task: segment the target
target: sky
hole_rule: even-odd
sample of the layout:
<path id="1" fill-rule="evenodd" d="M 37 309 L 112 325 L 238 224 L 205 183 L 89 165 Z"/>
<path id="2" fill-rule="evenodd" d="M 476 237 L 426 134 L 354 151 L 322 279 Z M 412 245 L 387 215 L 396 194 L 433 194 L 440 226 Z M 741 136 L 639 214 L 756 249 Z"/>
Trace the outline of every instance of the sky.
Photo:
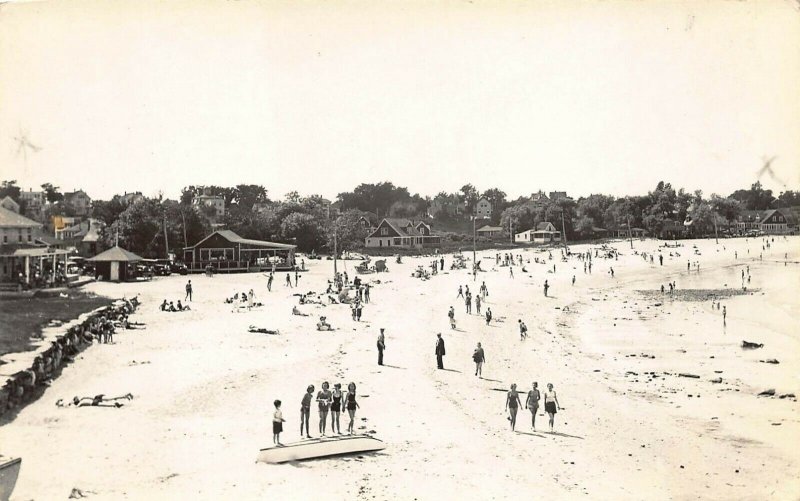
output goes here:
<path id="1" fill-rule="evenodd" d="M 455 191 L 468 182 L 483 190 L 497 186 L 512 198 L 538 191 L 565 190 L 572 196 L 645 194 L 662 179 L 689 190 L 725 194 L 752 185 L 766 157 L 777 157 L 771 165 L 780 182 L 765 176 L 761 181 L 776 192 L 800 187 L 800 3 L 786 0 L 732 1 L 467 1 L 463 2 L 225 1 L 75 1 L 0 4 L 0 179 L 15 179 L 26 189 L 49 181 L 66 191 L 81 188 L 98 200 L 131 190 L 177 198 L 183 185 L 261 183 L 275 199 L 292 190 L 331 198 L 360 184 L 387 181 L 424 195 Z"/>

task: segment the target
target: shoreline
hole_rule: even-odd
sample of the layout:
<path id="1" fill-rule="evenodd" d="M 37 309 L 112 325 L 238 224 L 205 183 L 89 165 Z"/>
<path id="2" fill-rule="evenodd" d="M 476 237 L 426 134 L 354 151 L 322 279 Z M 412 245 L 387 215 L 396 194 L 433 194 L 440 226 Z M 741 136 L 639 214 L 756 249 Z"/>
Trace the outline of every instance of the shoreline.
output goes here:
<path id="1" fill-rule="evenodd" d="M 334 500 L 357 497 L 429 499 L 444 496 L 507 498 L 535 483 L 541 496 L 617 499 L 788 497 L 800 487 L 792 475 L 800 461 L 791 445 L 800 435 L 796 400 L 756 396 L 771 381 L 779 394 L 796 391 L 797 341 L 789 322 L 799 312 L 796 299 L 785 292 L 797 288 L 798 268 L 740 260 L 733 268 L 720 243 L 718 254 L 712 241 L 695 241 L 703 251 L 701 272 L 686 273 L 686 257 L 652 266 L 623 248 L 618 260 L 596 259 L 593 275 L 585 274 L 579 260 L 546 262 L 547 252 L 519 251 L 531 261 L 527 273 L 487 264 L 474 282 L 467 270 L 448 270 L 423 281 L 410 275 L 429 258 L 406 258 L 387 273 L 360 276 L 373 283 L 371 303 L 366 305 L 363 322 L 352 322 L 347 305 L 298 305 L 309 317 L 291 316 L 297 293 L 324 290 L 333 262 L 310 262 L 298 289 L 277 285 L 269 293 L 260 274 L 170 277 L 141 284 L 94 283 L 91 289 L 106 295 L 141 294 L 144 302 L 136 314 L 148 329 L 124 333 L 115 344 L 90 347 L 93 364 L 66 369 L 43 396 L 0 430 L 6 451 L 26 456 L 15 499 L 63 497 L 74 487 L 102 498 L 257 498 L 267 491 L 276 496 L 309 497 L 324 489 Z M 285 442 L 297 439 L 297 406 L 306 384 L 326 381 L 358 384 L 357 434 L 373 431 L 388 447 L 379 453 L 283 466 L 255 464 L 257 451 L 270 443 L 271 400 L 284 400 Z M 513 381 L 525 392 L 533 381 L 554 383 L 564 409 L 556 415 L 556 434 L 547 433 L 547 415 L 537 415 L 537 432 L 530 431 L 530 412 L 521 408 L 516 434 L 509 431 L 503 408 L 504 393 Z M 750 263 L 755 293 L 724 299 L 729 314 L 726 333 L 709 301 L 658 301 L 640 296 L 636 289 L 656 290 L 662 282 L 677 280 L 678 290 L 711 290 L 737 284 L 737 272 Z M 55 399 L 97 393 L 135 395 L 122 409 L 63 409 L 53 406 Z M 466 314 L 455 290 L 466 283 L 475 291 L 484 280 L 491 290 L 484 307 L 491 307 L 499 321 L 486 326 L 482 316 Z M 264 308 L 234 313 L 222 300 L 233 292 L 254 288 Z M 156 311 L 162 299 L 182 299 L 188 278 L 196 288 L 191 311 L 177 314 Z M 432 349 L 436 331 L 447 339 L 446 371 L 437 371 Z M 487 348 L 482 380 L 472 376 L 471 352 L 478 340 Z M 375 337 L 379 327 L 387 327 L 385 367 L 376 366 Z M 765 344 L 761 350 L 743 351 L 739 346 L 742 332 L 755 332 L 743 338 Z M 326 315 L 336 331 L 319 332 L 313 327 L 319 315 Z M 445 314 L 449 305 L 455 305 L 458 331 L 451 331 Z M 520 342 L 515 319 L 524 318 L 531 338 Z M 441 472 L 435 485 L 418 481 L 434 466 Z M 497 465 L 501 482 L 485 481 L 486 465 Z M 280 330 L 276 336 L 248 333 L 248 325 Z M 60 472 L 55 480 L 36 474 L 45 468 Z M 637 243 L 638 251 L 656 249 L 659 242 Z M 105 471 L 136 471 L 135 475 L 97 475 Z M 788 242 L 795 257 L 800 250 L 796 236 Z M 46 441 L 46 448 L 25 448 L 30 441 Z M 768 317 L 756 320 L 747 317 L 754 308 Z M 780 358 L 779 366 L 757 362 L 768 357 Z M 543 297 L 541 284 L 550 281 L 550 297 Z M 712 383 L 716 370 L 722 370 L 723 383 Z M 701 376 L 696 379 L 677 376 L 680 371 Z M 536 265 L 532 258 L 545 257 L 545 264 Z M 489 251 L 478 255 L 489 263 Z"/>

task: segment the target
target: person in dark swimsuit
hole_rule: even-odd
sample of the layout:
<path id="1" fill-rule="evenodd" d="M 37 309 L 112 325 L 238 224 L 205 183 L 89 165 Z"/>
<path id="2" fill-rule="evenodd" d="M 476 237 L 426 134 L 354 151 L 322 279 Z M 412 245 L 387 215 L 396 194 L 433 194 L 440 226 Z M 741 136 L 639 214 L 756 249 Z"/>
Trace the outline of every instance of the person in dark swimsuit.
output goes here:
<path id="1" fill-rule="evenodd" d="M 353 435 L 354 432 L 354 422 L 356 409 L 359 408 L 359 404 L 356 401 L 356 385 L 352 382 L 348 384 L 348 390 L 345 397 L 346 406 L 350 419 L 348 426 L 348 432 Z"/>
<path id="2" fill-rule="evenodd" d="M 535 432 L 535 422 L 536 416 L 539 406 L 539 400 L 542 398 L 538 389 L 538 383 L 533 381 L 532 385 L 532 389 L 528 393 L 526 401 L 526 407 L 530 410 L 532 418 L 532 428 Z"/>
<path id="3" fill-rule="evenodd" d="M 301 433 L 300 434 L 302 438 L 303 434 L 303 426 L 305 422 L 305 434 L 307 438 L 310 438 L 309 426 L 310 414 L 310 409 L 311 401 L 313 397 L 314 385 L 309 385 L 306 393 L 303 397 L 301 403 L 301 409 L 300 413 L 301 417 L 300 429 Z"/>
<path id="4" fill-rule="evenodd" d="M 516 420 L 517 411 L 521 404 L 517 390 L 516 391 L 517 385 L 512 383 L 510 390 L 507 395 L 506 406 L 506 410 L 509 411 L 509 417 L 507 418 L 510 422 L 512 431 L 514 431 Z"/>
<path id="5" fill-rule="evenodd" d="M 330 412 L 331 412 L 331 431 L 341 434 L 340 427 L 340 414 L 342 407 L 342 399 L 343 395 L 341 391 L 341 384 L 339 383 L 334 384 L 334 389 L 331 395 L 332 401 Z"/>
<path id="6" fill-rule="evenodd" d="M 317 395 L 317 399 L 319 410 L 320 421 L 319 422 L 319 431 L 322 436 L 325 436 L 327 421 L 327 417 L 333 396 L 329 390 L 329 384 L 327 381 L 322 383 L 322 388 Z"/>

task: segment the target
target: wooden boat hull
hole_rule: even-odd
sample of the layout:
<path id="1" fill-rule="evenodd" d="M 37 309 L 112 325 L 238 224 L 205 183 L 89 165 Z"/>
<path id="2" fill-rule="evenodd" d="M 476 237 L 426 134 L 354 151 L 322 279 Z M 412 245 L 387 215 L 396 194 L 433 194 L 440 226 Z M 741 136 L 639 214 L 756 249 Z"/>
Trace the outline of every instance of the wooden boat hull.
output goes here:
<path id="1" fill-rule="evenodd" d="M 21 466 L 21 459 L 19 458 L 8 460 L 0 459 L 0 501 L 8 501 L 14 489 Z"/>
<path id="2" fill-rule="evenodd" d="M 367 452 L 372 452 L 385 449 L 385 443 L 375 438 L 365 435 L 346 435 L 348 436 L 311 439 L 286 445 L 281 447 L 271 447 L 260 450 L 256 461 L 273 464 L 278 464 L 287 462 L 321 458 Z"/>

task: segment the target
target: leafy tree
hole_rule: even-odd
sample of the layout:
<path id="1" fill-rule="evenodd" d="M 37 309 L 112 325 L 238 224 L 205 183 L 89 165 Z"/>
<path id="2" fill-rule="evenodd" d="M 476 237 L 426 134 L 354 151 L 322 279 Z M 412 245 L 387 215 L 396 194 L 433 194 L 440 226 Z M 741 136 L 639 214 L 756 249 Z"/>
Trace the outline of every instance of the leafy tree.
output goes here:
<path id="1" fill-rule="evenodd" d="M 599 194 L 594 194 L 584 198 L 579 199 L 577 203 L 577 214 L 580 224 L 576 224 L 576 229 L 583 234 L 587 234 L 579 228 L 586 225 L 584 218 L 588 218 L 594 227 L 608 227 L 605 219 L 606 213 L 615 201 L 615 197 Z"/>
<path id="2" fill-rule="evenodd" d="M 295 242 L 299 250 L 307 252 L 321 248 L 326 242 L 323 228 L 319 221 L 313 216 L 309 214 L 297 212 L 293 212 L 286 217 L 281 223 L 280 228 L 281 237 L 285 240 Z"/>
<path id="3" fill-rule="evenodd" d="M 0 185 L 0 200 L 1 200 L 8 196 L 18 203 L 20 202 L 20 196 L 21 188 L 16 184 L 16 180 L 4 180 Z"/>
<path id="4" fill-rule="evenodd" d="M 351 192 L 347 192 L 339 193 L 337 198 L 340 203 L 342 210 L 353 209 L 357 209 L 364 211 L 376 212 L 380 216 L 384 216 L 388 214 L 391 207 L 395 202 L 406 202 L 413 199 L 406 188 L 394 186 L 392 182 L 383 182 L 375 184 L 360 184 Z M 424 204 L 424 199 L 418 197 L 415 203 L 420 204 Z"/>
<path id="5" fill-rule="evenodd" d="M 119 196 L 115 196 L 110 201 L 96 200 L 92 201 L 92 211 L 93 217 L 103 221 L 107 225 L 113 224 L 125 209 L 126 205 Z"/>
<path id="6" fill-rule="evenodd" d="M 772 207 L 780 208 L 800 206 L 800 192 L 789 190 L 788 191 L 782 192 L 774 202 Z"/>
<path id="7" fill-rule="evenodd" d="M 50 183 L 45 183 L 40 186 L 45 193 L 45 197 L 48 202 L 53 203 L 61 201 L 64 199 L 64 195 L 59 191 L 59 187 L 55 186 Z"/>
<path id="8" fill-rule="evenodd" d="M 333 243 L 334 239 L 334 232 L 336 237 L 336 247 L 338 252 L 342 252 L 356 249 L 362 247 L 368 234 L 368 230 L 360 224 L 359 219 L 363 214 L 363 212 L 355 209 L 351 209 L 340 214 L 335 220 L 328 224 L 325 231 L 326 241 L 326 248 L 332 252 L 334 247 Z"/>
<path id="9" fill-rule="evenodd" d="M 497 188 L 492 188 L 483 192 L 482 197 L 486 198 L 490 203 L 492 207 L 492 217 L 491 219 L 493 224 L 497 224 L 500 220 L 502 212 L 505 208 L 506 204 L 506 193 Z"/>
<path id="10" fill-rule="evenodd" d="M 479 199 L 479 193 L 475 187 L 471 184 L 467 184 L 462 186 L 460 190 L 462 199 L 465 205 L 466 213 L 469 214 L 474 214 L 475 206 Z"/>
<path id="11" fill-rule="evenodd" d="M 774 198 L 772 194 L 772 190 L 764 189 L 759 181 L 752 184 L 750 190 L 738 190 L 731 194 L 730 198 L 736 199 L 743 203 L 745 208 L 748 210 L 764 210 L 769 208 L 773 205 Z"/>

